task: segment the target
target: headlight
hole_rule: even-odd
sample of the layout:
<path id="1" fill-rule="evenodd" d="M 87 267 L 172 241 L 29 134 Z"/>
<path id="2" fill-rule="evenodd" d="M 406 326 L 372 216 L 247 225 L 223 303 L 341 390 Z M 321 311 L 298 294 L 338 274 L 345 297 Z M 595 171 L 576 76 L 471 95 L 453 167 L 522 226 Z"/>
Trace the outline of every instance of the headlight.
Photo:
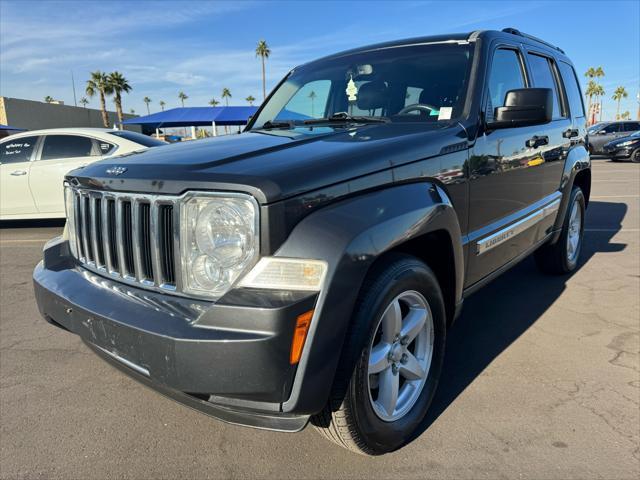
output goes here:
<path id="1" fill-rule="evenodd" d="M 76 236 L 75 229 L 76 223 L 75 221 L 74 194 L 72 190 L 69 186 L 65 185 L 64 189 L 65 205 L 67 221 L 66 222 L 66 230 L 68 234 L 69 244 L 71 252 L 74 258 L 78 257 L 77 253 Z"/>
<path id="2" fill-rule="evenodd" d="M 622 147 L 631 145 L 635 142 L 633 141 L 625 141 L 625 142 L 618 144 L 617 147 Z"/>
<path id="3" fill-rule="evenodd" d="M 255 264 L 259 251 L 258 218 L 258 206 L 251 196 L 237 194 L 215 195 L 205 195 L 201 194 L 186 198 L 181 205 L 182 275 L 184 292 L 217 299 L 226 293 L 238 278 Z"/>

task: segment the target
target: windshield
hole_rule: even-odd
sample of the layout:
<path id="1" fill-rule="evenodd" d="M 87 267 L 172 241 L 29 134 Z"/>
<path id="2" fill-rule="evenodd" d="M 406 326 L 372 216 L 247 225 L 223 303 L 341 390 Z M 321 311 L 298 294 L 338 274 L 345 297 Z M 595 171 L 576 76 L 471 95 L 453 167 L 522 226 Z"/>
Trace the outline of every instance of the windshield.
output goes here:
<path id="1" fill-rule="evenodd" d="M 383 119 L 394 122 L 407 121 L 429 122 L 448 121 L 459 117 L 463 110 L 471 61 L 471 46 L 463 44 L 452 43 L 448 44 L 417 45 L 394 47 L 356 53 L 314 62 L 295 69 L 279 87 L 260 112 L 251 129 L 282 127 L 307 123 L 318 124 L 314 119 L 324 119 L 342 122 L 364 122 Z"/>

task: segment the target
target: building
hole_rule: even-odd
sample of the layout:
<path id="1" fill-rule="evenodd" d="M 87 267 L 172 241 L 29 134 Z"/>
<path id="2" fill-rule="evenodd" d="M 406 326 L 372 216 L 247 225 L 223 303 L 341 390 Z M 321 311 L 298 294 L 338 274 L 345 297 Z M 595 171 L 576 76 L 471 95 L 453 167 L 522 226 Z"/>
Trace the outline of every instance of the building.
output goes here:
<path id="1" fill-rule="evenodd" d="M 101 110 L 74 106 L 21 99 L 0 96 L 0 124 L 10 125 L 14 127 L 30 130 L 53 128 L 78 127 L 103 127 Z M 108 111 L 110 127 L 118 121 L 116 112 Z M 124 120 L 135 118 L 136 115 L 124 114 Z M 126 128 L 131 130 L 140 131 L 139 127 L 132 126 Z"/>

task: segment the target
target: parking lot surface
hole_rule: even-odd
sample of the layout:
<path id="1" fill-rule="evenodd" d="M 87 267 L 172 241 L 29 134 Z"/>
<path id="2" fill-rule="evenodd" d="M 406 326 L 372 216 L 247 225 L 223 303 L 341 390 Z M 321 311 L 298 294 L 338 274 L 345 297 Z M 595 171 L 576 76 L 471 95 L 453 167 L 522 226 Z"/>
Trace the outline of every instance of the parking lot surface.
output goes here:
<path id="1" fill-rule="evenodd" d="M 50 326 L 38 315 L 30 276 L 46 240 L 62 232 L 60 224 L 5 224 L 0 231 L 0 477 L 5 478 L 395 478 L 638 478 L 640 471 L 640 166 L 595 159 L 593 167 L 593 191 L 587 218 L 581 268 L 571 277 L 546 277 L 539 273 L 529 258 L 467 300 L 461 318 L 449 332 L 444 372 L 431 412 L 420 436 L 399 452 L 372 459 L 352 454 L 323 440 L 311 427 L 298 434 L 274 433 L 227 425 L 164 398 L 113 369 L 89 351 L 77 337 Z"/>

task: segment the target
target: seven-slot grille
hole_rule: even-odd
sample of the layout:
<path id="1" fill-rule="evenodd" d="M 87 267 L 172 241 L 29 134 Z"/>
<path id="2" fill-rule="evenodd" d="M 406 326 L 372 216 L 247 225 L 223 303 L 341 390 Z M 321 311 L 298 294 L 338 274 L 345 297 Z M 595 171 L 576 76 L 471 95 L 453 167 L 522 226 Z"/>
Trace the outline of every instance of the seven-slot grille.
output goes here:
<path id="1" fill-rule="evenodd" d="M 178 243 L 177 198 L 171 197 L 72 189 L 76 238 L 70 240 L 75 242 L 77 259 L 88 269 L 101 273 L 106 273 L 125 282 L 164 290 L 175 291 L 177 282 L 175 252 L 179 250 Z"/>

